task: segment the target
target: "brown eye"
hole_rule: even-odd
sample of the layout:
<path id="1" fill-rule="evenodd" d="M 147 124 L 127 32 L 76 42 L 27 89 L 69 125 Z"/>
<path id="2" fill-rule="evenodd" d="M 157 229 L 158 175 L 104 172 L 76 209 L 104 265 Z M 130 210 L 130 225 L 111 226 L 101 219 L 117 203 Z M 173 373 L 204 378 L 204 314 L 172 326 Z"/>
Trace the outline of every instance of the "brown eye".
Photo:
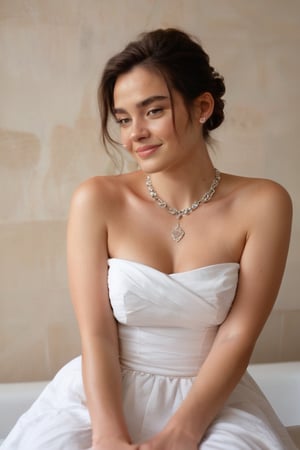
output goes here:
<path id="1" fill-rule="evenodd" d="M 130 119 L 128 118 L 116 118 L 116 123 L 120 125 L 121 126 L 126 126 L 130 121 Z"/>
<path id="2" fill-rule="evenodd" d="M 161 108 L 154 108 L 148 111 L 148 115 L 153 116 L 158 115 L 164 110 Z"/>

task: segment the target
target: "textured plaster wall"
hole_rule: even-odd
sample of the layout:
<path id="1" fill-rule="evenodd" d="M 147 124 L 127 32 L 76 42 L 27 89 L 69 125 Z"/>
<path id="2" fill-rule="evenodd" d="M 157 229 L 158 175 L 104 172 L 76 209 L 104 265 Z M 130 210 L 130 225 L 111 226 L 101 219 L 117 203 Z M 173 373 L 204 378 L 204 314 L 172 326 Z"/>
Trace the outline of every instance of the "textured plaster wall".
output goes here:
<path id="1" fill-rule="evenodd" d="M 291 247 L 284 282 L 274 310 L 256 347 L 253 361 L 274 361 L 300 358 L 299 250 L 300 222 L 299 146 L 298 141 L 300 92 L 299 88 L 300 4 L 297 0 L 211 0 L 125 0 L 0 0 L 0 7 L 0 220 L 0 381 L 34 380 L 51 377 L 60 366 L 80 352 L 78 333 L 68 293 L 65 256 L 66 221 L 71 193 L 81 181 L 92 175 L 110 173 L 115 170 L 99 145 L 99 130 L 96 97 L 97 80 L 107 58 L 140 32 L 163 26 L 178 26 L 199 36 L 218 70 L 224 74 L 227 86 L 226 122 L 215 135 L 218 142 L 214 154 L 215 163 L 221 170 L 246 175 L 272 178 L 283 184 L 289 191 L 294 201 L 295 215 Z"/>

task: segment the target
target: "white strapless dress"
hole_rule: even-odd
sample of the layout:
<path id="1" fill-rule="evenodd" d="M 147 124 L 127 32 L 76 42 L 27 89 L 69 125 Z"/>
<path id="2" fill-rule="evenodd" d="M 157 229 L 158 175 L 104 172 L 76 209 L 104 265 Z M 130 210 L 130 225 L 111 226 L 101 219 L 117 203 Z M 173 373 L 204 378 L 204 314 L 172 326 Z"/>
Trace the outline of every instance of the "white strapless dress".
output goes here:
<path id="1" fill-rule="evenodd" d="M 108 281 L 111 304 L 118 323 L 120 344 L 120 362 L 122 367 L 124 412 L 133 442 L 140 442 L 159 432 L 186 396 L 200 367 L 210 350 L 219 326 L 226 318 L 234 297 L 238 279 L 239 265 L 234 263 L 217 264 L 185 272 L 167 275 L 144 264 L 113 258 L 108 261 L 109 266 Z M 33 405 L 19 420 L 3 444 L 0 450 L 83 450 L 91 448 L 91 428 L 81 376 L 81 357 L 77 357 L 62 368 Z M 232 393 L 223 408 L 208 429 L 198 449 L 205 450 L 292 450 L 296 449 L 268 402 L 247 372 Z"/>

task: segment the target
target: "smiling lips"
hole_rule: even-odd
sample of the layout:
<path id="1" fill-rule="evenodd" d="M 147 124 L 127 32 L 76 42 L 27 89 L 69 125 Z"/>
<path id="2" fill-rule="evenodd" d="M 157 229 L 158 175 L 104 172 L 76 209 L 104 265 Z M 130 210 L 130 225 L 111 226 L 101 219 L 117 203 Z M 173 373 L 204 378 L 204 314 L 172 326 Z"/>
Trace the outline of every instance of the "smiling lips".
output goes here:
<path id="1" fill-rule="evenodd" d="M 141 158 L 143 159 L 146 158 L 156 152 L 157 150 L 160 146 L 160 144 L 158 145 L 147 145 L 139 147 L 136 150 L 137 155 Z"/>

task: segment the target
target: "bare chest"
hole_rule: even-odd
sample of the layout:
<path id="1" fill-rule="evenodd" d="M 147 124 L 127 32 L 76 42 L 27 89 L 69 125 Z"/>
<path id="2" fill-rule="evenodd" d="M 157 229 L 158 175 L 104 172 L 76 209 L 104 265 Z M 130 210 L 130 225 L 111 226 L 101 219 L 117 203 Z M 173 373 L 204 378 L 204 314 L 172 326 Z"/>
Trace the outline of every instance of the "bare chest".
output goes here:
<path id="1" fill-rule="evenodd" d="M 128 204 L 119 210 L 117 215 L 111 218 L 108 227 L 108 248 L 110 257 L 126 259 L 143 263 L 149 265 L 167 273 L 183 271 L 208 265 L 226 262 L 239 262 L 245 243 L 246 231 L 242 221 L 238 219 L 237 214 L 232 210 L 219 203 L 202 205 L 194 212 L 178 221 L 176 217 L 154 204 L 142 203 L 138 204 Z"/>

